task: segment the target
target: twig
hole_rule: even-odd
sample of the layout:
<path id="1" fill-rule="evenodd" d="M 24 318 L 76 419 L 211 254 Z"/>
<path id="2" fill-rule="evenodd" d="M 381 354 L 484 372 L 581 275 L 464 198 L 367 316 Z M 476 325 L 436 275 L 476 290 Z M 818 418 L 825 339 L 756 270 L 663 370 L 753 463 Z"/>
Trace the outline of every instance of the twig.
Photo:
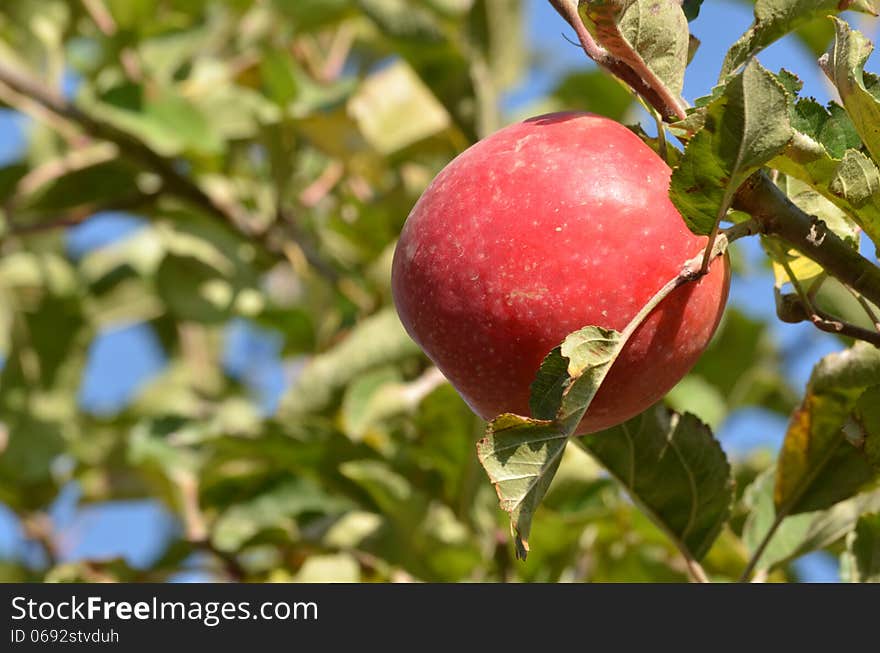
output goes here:
<path id="1" fill-rule="evenodd" d="M 760 225 L 755 219 L 750 219 L 745 221 L 735 224 L 721 232 L 726 239 L 728 244 L 733 242 L 741 238 L 755 235 L 760 233 Z"/>
<path id="2" fill-rule="evenodd" d="M 199 480 L 192 472 L 181 470 L 171 476 L 180 494 L 181 508 L 185 538 L 193 546 L 208 552 L 221 561 L 228 576 L 235 581 L 242 581 L 246 576 L 246 571 L 234 555 L 217 548 L 211 540 L 208 527 L 200 506 L 199 495 Z"/>
<path id="3" fill-rule="evenodd" d="M 877 331 L 880 331 L 880 318 L 874 310 L 869 302 L 859 293 L 847 286 L 844 287 L 853 295 L 865 312 Z"/>
<path id="4" fill-rule="evenodd" d="M 0 103 L 8 105 L 20 113 L 30 117 L 36 121 L 47 125 L 54 129 L 71 147 L 81 146 L 91 140 L 79 128 L 48 110 L 44 106 L 23 94 L 16 91 L 11 87 L 0 80 Z"/>
<path id="5" fill-rule="evenodd" d="M 811 322 L 819 329 L 826 332 L 845 336 L 872 344 L 876 347 L 880 348 L 880 332 L 864 328 L 841 320 L 819 309 L 814 309 L 809 317 Z"/>
<path id="6" fill-rule="evenodd" d="M 688 571 L 692 579 L 697 583 L 711 583 L 703 568 L 696 560 L 685 554 L 684 559 Z"/>
<path id="7" fill-rule="evenodd" d="M 300 203 L 307 208 L 311 208 L 317 205 L 336 185 L 343 178 L 345 169 L 341 161 L 331 161 L 315 180 L 300 192 L 299 199 Z"/>
<path id="8" fill-rule="evenodd" d="M 25 537 L 29 540 L 36 543 L 45 556 L 48 567 L 55 567 L 60 558 L 60 552 L 54 536 L 54 528 L 51 516 L 41 510 L 24 516 L 21 521 Z"/>
<path id="9" fill-rule="evenodd" d="M 323 82 L 331 82 L 337 79 L 341 75 L 351 50 L 354 40 L 355 33 L 348 24 L 344 23 L 335 33 L 328 52 L 321 68 L 320 75 Z"/>
<path id="10" fill-rule="evenodd" d="M 117 25 L 112 15 L 101 0 L 81 0 L 82 4 L 96 25 L 105 35 L 110 36 L 114 35 L 117 30 Z"/>
<path id="11" fill-rule="evenodd" d="M 98 142 L 70 150 L 58 158 L 49 161 L 31 170 L 19 180 L 13 197 L 8 204 L 8 208 L 17 205 L 23 197 L 32 193 L 44 185 L 69 173 L 81 170 L 110 161 L 117 157 L 119 153 L 118 149 L 114 144 L 106 142 Z"/>
<path id="12" fill-rule="evenodd" d="M 107 37 L 115 37 L 118 31 L 118 27 L 112 15 L 105 5 L 104 0 L 80 0 L 84 7 L 100 31 Z M 142 67 L 138 55 L 129 45 L 120 50 L 120 64 L 127 77 L 131 80 L 137 82 L 143 79 Z"/>
<path id="13" fill-rule="evenodd" d="M 782 258 L 781 263 L 801 303 L 807 319 L 819 329 L 823 331 L 842 335 L 865 341 L 880 347 L 880 332 L 868 330 L 841 320 L 815 307 L 808 293 L 797 278 L 787 260 Z"/>
<path id="14" fill-rule="evenodd" d="M 21 237 L 74 226 L 80 224 L 97 213 L 108 211 L 128 211 L 152 205 L 159 198 L 160 192 L 147 193 L 137 192 L 112 202 L 88 204 L 79 206 L 62 213 L 54 213 L 55 218 L 50 221 L 18 225 L 12 223 L 6 235 Z"/>

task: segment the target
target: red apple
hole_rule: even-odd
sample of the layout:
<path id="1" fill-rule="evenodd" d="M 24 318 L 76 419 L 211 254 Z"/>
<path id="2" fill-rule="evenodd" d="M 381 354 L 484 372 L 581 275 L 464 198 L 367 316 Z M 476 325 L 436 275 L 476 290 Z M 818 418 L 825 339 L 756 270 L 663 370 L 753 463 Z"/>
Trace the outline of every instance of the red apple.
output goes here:
<path id="1" fill-rule="evenodd" d="M 570 333 L 588 324 L 622 330 L 639 310 L 691 258 L 705 247 L 707 238 L 692 235 L 668 197 L 669 166 L 631 131 L 610 119 L 586 113 L 561 113 L 537 117 L 509 126 L 475 144 L 452 161 L 430 184 L 408 217 L 394 255 L 392 279 L 393 298 L 404 327 L 478 415 L 488 420 L 506 411 L 528 416 L 529 388 L 544 357 Z M 627 420 L 656 402 L 688 372 L 708 344 L 723 311 L 729 284 L 729 267 L 725 257 L 714 262 L 707 275 L 674 291 L 655 308 L 626 344 L 578 427 L 580 433 L 594 432 Z"/>

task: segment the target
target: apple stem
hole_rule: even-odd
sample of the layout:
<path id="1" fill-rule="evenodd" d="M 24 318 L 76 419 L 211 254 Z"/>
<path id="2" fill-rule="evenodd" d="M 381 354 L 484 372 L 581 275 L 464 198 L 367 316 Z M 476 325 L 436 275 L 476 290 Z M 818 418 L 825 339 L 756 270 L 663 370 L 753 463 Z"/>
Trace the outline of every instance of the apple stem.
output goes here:
<path id="1" fill-rule="evenodd" d="M 738 582 L 743 583 L 749 582 L 764 552 L 784 519 L 787 515 L 787 511 L 783 513 L 778 512 L 773 522 L 752 554 L 745 567 Z"/>
<path id="2" fill-rule="evenodd" d="M 675 289 L 687 283 L 698 279 L 708 273 L 702 269 L 702 263 L 706 255 L 703 250 L 699 254 L 686 261 L 682 266 L 678 274 L 667 282 L 644 305 L 621 332 L 621 342 L 625 343 L 651 312 Z M 719 233 L 709 253 L 709 261 L 726 252 L 729 242 L 750 233 L 753 226 L 746 222 L 735 226 L 723 233 Z"/>

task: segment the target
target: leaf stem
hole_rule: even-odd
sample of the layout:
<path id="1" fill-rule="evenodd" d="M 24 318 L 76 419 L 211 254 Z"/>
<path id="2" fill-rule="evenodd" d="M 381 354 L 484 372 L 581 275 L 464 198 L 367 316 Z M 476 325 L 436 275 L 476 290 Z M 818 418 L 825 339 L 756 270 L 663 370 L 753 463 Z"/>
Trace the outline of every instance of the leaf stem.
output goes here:
<path id="1" fill-rule="evenodd" d="M 738 582 L 743 583 L 748 582 L 760 559 L 782 522 L 787 515 L 785 512 L 777 512 L 776 517 L 770 528 L 764 536 L 749 560 Z"/>
<path id="2" fill-rule="evenodd" d="M 688 571 L 693 581 L 697 583 L 709 583 L 711 582 L 699 562 L 690 557 L 691 556 L 680 549 Z"/>
<path id="3" fill-rule="evenodd" d="M 621 340 L 624 344 L 646 318 L 672 291 L 688 282 L 697 280 L 708 272 L 702 266 L 706 254 L 702 250 L 699 254 L 685 262 L 677 275 L 671 279 L 662 287 L 655 294 L 639 311 L 627 325 L 621 333 Z M 726 234 L 719 234 L 714 243 L 708 257 L 709 261 L 725 253 L 730 240 Z M 747 229 L 732 232 L 736 239 L 747 233 Z"/>
<path id="4" fill-rule="evenodd" d="M 621 348 L 625 344 L 651 312 L 675 289 L 689 282 L 697 280 L 706 273 L 702 268 L 702 263 L 706 254 L 702 251 L 684 263 L 678 274 L 661 287 L 630 321 L 621 333 Z M 710 259 L 723 255 L 726 250 L 731 238 L 735 239 L 751 233 L 755 225 L 750 221 L 733 226 L 727 233 L 720 233 L 714 243 L 710 251 Z M 669 536 L 679 550 L 684 560 L 689 574 L 694 582 L 701 583 L 706 583 L 710 582 L 698 561 L 694 559 L 688 550 L 679 542 L 677 537 Z M 583 447 L 582 443 L 578 441 L 579 445 Z"/>
<path id="5" fill-rule="evenodd" d="M 820 330 L 850 337 L 867 342 L 880 348 L 880 332 L 866 329 L 839 319 L 817 308 L 810 299 L 809 293 L 805 290 L 788 263 L 785 258 L 781 258 L 781 263 L 791 283 L 795 290 L 809 321 Z"/>
<path id="6" fill-rule="evenodd" d="M 870 303 L 859 293 L 848 286 L 844 286 L 850 292 L 860 305 L 878 332 L 880 332 L 880 318 L 874 310 Z"/>

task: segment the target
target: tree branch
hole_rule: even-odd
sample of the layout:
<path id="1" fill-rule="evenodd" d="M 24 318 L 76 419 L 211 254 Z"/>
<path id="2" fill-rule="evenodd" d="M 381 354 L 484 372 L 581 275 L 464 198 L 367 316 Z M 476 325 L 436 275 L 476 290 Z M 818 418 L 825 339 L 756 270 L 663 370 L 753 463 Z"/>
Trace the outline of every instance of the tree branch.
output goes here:
<path id="1" fill-rule="evenodd" d="M 874 304 L 880 304 L 880 268 L 854 250 L 816 218 L 807 214 L 794 204 L 762 171 L 751 176 L 738 191 L 732 206 L 749 214 L 760 226 L 760 233 L 779 237 L 802 254 L 821 265 L 826 271 Z"/>
<path id="2" fill-rule="evenodd" d="M 128 196 L 122 197 L 112 202 L 87 204 L 75 207 L 62 213 L 55 213 L 53 219 L 48 221 L 38 221 L 28 224 L 19 224 L 11 223 L 6 235 L 13 236 L 25 236 L 76 226 L 97 213 L 108 211 L 130 211 L 150 206 L 158 199 L 160 192 L 146 193 L 137 191 Z"/>
<path id="3" fill-rule="evenodd" d="M 258 233 L 246 218 L 233 210 L 225 203 L 209 195 L 191 180 L 176 170 L 173 164 L 142 142 L 125 132 L 92 117 L 53 91 L 0 62 L 0 81 L 18 93 L 28 97 L 55 114 L 78 125 L 92 137 L 116 144 L 123 155 L 158 175 L 167 191 L 195 203 L 247 235 L 254 236 Z"/>
<path id="4" fill-rule="evenodd" d="M 163 157 L 146 144 L 129 134 L 89 115 L 50 89 L 38 83 L 20 72 L 0 62 L 0 84 L 27 98 L 52 114 L 78 126 L 89 136 L 115 144 L 125 158 L 159 176 L 162 182 L 162 191 L 198 206 L 214 217 L 226 223 L 239 232 L 257 241 L 274 254 L 283 254 L 283 243 L 278 243 L 269 231 L 256 228 L 251 221 L 245 209 L 236 203 L 208 193 L 190 178 L 178 171 L 173 162 Z M 323 259 L 317 251 L 307 243 L 297 243 L 312 266 L 331 283 L 338 281 L 338 275 L 331 264 Z M 294 238 L 295 234 L 286 228 L 285 237 Z"/>

